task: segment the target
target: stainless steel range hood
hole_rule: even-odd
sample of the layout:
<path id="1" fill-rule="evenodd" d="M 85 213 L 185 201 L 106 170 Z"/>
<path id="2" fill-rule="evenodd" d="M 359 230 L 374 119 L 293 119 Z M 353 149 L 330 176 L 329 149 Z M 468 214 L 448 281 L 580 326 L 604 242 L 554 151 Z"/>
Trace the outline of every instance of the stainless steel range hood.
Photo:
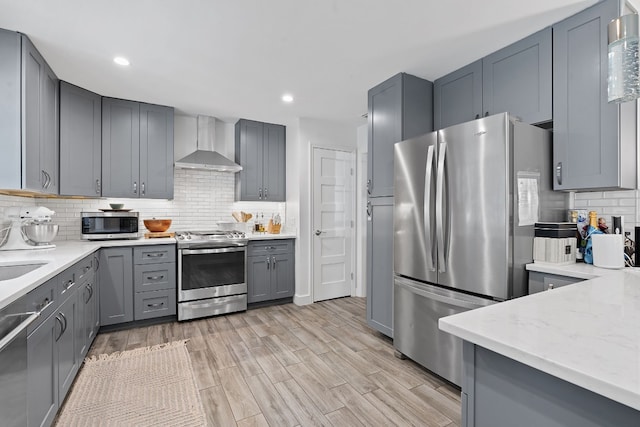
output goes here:
<path id="1" fill-rule="evenodd" d="M 197 116 L 197 150 L 174 163 L 176 168 L 219 171 L 236 173 L 242 170 L 242 167 L 216 151 L 215 150 L 215 128 L 216 118 L 207 116 Z"/>

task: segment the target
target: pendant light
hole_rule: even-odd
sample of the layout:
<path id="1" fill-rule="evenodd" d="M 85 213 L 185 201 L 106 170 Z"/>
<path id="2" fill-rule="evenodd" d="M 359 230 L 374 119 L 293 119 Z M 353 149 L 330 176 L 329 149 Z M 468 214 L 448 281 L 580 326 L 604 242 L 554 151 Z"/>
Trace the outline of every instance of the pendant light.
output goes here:
<path id="1" fill-rule="evenodd" d="M 638 14 L 627 14 L 613 20 L 608 25 L 608 102 L 620 103 L 630 101 L 640 97 L 640 73 L 638 51 L 639 44 L 638 29 Z"/>

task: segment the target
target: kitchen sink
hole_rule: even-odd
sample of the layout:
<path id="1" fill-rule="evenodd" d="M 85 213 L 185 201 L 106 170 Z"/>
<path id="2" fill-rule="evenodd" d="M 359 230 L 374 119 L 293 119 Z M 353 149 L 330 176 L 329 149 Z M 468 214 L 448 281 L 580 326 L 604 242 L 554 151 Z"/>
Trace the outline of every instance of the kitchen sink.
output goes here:
<path id="1" fill-rule="evenodd" d="M 47 262 L 39 261 L 25 261 L 27 262 L 15 263 L 0 263 L 0 281 L 11 280 L 20 277 L 45 265 Z"/>

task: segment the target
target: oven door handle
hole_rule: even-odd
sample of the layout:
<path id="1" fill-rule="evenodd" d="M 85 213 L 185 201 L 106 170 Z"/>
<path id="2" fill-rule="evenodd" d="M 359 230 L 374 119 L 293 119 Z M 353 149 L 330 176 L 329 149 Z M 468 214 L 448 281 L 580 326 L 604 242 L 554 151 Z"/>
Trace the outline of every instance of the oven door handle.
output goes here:
<path id="1" fill-rule="evenodd" d="M 227 248 L 204 249 L 184 249 L 180 250 L 182 255 L 187 255 L 208 254 L 224 253 L 235 252 L 242 252 L 246 251 L 246 247 L 225 247 Z"/>

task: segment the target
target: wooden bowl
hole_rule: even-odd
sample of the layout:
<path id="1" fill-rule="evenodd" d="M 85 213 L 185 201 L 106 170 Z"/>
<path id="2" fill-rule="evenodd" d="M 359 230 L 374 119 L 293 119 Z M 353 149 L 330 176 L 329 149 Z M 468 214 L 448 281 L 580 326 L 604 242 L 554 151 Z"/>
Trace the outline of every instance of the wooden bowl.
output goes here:
<path id="1" fill-rule="evenodd" d="M 144 219 L 143 222 L 145 227 L 151 232 L 165 232 L 170 227 L 172 220 L 170 219 Z"/>

